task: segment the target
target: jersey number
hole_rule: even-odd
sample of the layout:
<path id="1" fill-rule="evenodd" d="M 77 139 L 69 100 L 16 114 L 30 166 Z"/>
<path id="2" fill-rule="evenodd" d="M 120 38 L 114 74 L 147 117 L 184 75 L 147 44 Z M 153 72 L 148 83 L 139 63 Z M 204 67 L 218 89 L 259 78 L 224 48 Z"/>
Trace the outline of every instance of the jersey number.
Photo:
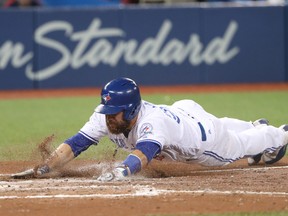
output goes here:
<path id="1" fill-rule="evenodd" d="M 169 117 L 173 119 L 179 124 L 180 122 L 180 118 L 168 109 L 165 107 L 158 106 L 154 106 L 153 104 L 147 102 L 144 104 L 152 106 L 152 108 L 159 108 Z"/>
<path id="2" fill-rule="evenodd" d="M 173 119 L 179 124 L 180 122 L 180 118 L 172 112 L 171 111 L 164 107 L 160 107 L 161 110 L 169 117 Z"/>

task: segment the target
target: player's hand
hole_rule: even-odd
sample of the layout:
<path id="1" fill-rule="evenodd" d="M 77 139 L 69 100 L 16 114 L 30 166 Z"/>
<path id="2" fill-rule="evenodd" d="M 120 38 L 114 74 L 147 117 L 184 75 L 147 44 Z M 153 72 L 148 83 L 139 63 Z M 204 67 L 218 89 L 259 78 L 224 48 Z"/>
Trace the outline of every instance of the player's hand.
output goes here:
<path id="1" fill-rule="evenodd" d="M 16 173 L 11 175 L 11 178 L 18 179 L 23 179 L 36 178 L 41 176 L 49 172 L 50 171 L 50 167 L 49 169 L 48 165 L 40 165 L 42 166 L 37 166 L 34 168 L 26 170 L 22 172 Z"/>
<path id="2" fill-rule="evenodd" d="M 126 169 L 123 167 L 118 167 L 113 170 L 113 171 L 101 174 L 99 177 L 96 177 L 96 180 L 101 182 L 118 181 L 124 180 L 126 178 L 125 173 L 124 175 Z"/>
<path id="3" fill-rule="evenodd" d="M 39 177 L 45 174 L 50 172 L 50 169 L 48 165 L 46 164 L 38 166 L 37 165 L 34 169 L 34 173 L 35 177 Z"/>

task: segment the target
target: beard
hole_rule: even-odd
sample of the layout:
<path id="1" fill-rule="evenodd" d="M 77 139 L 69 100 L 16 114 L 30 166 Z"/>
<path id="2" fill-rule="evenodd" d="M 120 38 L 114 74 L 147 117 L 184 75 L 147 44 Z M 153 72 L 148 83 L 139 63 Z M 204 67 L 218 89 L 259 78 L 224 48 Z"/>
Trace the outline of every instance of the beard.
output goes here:
<path id="1" fill-rule="evenodd" d="M 119 134 L 123 133 L 128 130 L 130 123 L 130 121 L 123 119 L 122 118 L 122 122 L 118 122 L 114 119 L 109 117 L 109 115 L 106 115 L 106 124 L 108 128 L 109 131 L 113 134 Z"/>

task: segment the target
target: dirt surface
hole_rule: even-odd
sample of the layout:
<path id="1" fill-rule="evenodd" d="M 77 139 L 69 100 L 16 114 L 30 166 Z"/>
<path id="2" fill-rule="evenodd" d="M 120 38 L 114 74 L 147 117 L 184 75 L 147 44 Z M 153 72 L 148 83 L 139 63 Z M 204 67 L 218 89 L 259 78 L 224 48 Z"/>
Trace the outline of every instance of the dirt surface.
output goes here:
<path id="1" fill-rule="evenodd" d="M 0 184 L 0 209 L 1 215 L 66 215 L 74 216 L 85 215 L 164 215 L 187 215 L 205 213 L 250 212 L 271 212 L 288 211 L 288 186 L 287 182 L 288 160 L 286 159 L 274 166 L 266 166 L 262 164 L 254 167 L 248 167 L 245 159 L 225 167 L 214 169 L 201 167 L 197 165 L 191 165 L 170 163 L 152 162 L 150 167 L 142 173 L 129 180 L 105 183 L 96 181 L 93 177 L 98 175 L 107 164 L 93 161 L 73 161 L 65 170 L 64 174 L 52 173 L 50 177 L 39 179 L 11 180 L 4 174 L 23 170 L 32 166 L 32 162 L 0 162 L 2 173 Z"/>
<path id="2" fill-rule="evenodd" d="M 73 216 L 88 215 L 187 215 L 209 213 L 250 212 L 288 212 L 288 183 L 287 179 L 288 167 L 288 158 L 285 158 L 273 166 L 260 165 L 249 167 L 244 159 L 225 167 L 215 168 L 209 168 L 193 165 L 152 161 L 151 165 L 140 174 L 130 179 L 122 181 L 104 183 L 96 181 L 93 177 L 99 175 L 107 166 L 108 162 L 74 160 L 60 172 L 55 172 L 41 179 L 9 179 L 9 174 L 33 167 L 35 162 L 16 161 L 0 162 L 0 215 L 7 216 L 14 215 L 50 215 Z M 187 92 L 244 91 L 255 91 L 288 90 L 288 83 L 281 84 L 235 85 L 200 86 L 184 86 L 183 90 L 180 86 L 173 87 L 149 88 L 144 87 L 140 90 L 145 93 L 168 92 L 166 93 Z M 0 99 L 10 99 L 25 98 L 85 95 L 99 95 L 99 89 L 69 89 L 67 90 L 8 91 L 0 91 Z"/>

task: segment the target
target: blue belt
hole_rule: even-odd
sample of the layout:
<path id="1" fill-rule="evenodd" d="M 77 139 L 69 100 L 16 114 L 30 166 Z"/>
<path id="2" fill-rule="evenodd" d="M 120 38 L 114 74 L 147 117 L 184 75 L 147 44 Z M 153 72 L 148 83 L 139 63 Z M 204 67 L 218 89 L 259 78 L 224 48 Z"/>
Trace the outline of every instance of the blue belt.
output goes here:
<path id="1" fill-rule="evenodd" d="M 201 133 L 202 137 L 202 141 L 206 141 L 207 139 L 206 133 L 204 128 L 202 124 L 200 123 L 202 122 L 197 122 L 199 126 Z M 180 108 L 177 109 L 179 109 L 188 115 L 188 116 L 197 121 L 195 118 L 184 110 Z"/>
<path id="2" fill-rule="evenodd" d="M 206 141 L 207 139 L 206 133 L 204 128 L 202 124 L 199 122 L 198 123 L 199 127 L 201 131 L 202 137 L 202 141 Z"/>

